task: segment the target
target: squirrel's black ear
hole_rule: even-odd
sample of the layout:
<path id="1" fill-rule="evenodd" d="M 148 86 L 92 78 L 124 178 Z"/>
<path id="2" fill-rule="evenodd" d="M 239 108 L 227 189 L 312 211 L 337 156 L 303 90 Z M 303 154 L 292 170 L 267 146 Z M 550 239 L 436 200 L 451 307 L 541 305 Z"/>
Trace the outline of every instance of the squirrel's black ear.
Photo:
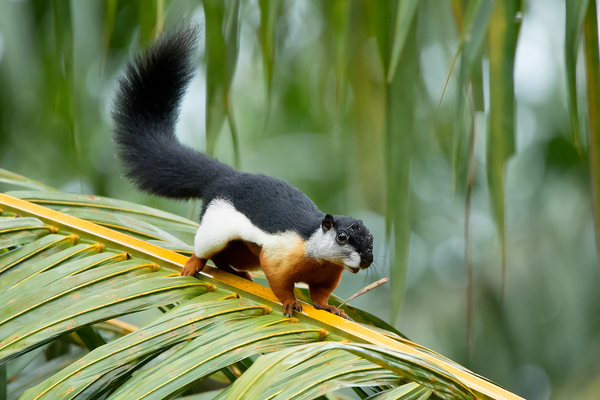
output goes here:
<path id="1" fill-rule="evenodd" d="M 332 228 L 334 221 L 333 216 L 329 214 L 327 214 L 324 218 L 322 222 L 322 226 L 323 232 L 327 232 L 328 231 Z"/>

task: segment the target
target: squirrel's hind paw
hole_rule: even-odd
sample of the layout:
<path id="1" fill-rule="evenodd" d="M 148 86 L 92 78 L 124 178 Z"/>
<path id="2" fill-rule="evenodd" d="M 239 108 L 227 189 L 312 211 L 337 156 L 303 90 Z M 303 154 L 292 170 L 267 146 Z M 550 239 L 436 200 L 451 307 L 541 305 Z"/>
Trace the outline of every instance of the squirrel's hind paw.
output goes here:
<path id="1" fill-rule="evenodd" d="M 315 309 L 322 310 L 324 310 L 348 320 L 349 318 L 342 309 L 329 305 L 314 304 Z"/>
<path id="2" fill-rule="evenodd" d="M 285 302 L 283 305 L 283 313 L 284 317 L 289 318 L 291 318 L 294 310 L 300 312 L 302 312 L 302 307 L 299 301 L 295 300 L 294 302 Z"/>

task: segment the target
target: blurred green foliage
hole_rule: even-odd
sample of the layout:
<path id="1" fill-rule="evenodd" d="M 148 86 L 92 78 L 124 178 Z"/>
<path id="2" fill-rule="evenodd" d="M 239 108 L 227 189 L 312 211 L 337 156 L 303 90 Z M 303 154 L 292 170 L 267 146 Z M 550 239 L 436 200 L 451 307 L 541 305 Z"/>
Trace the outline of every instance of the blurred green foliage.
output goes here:
<path id="1" fill-rule="evenodd" d="M 197 73 L 183 105 L 177 132 L 182 141 L 233 165 L 238 155 L 241 170 L 268 174 L 291 182 L 310 196 L 322 210 L 362 218 L 375 235 L 376 262 L 364 277 L 345 275 L 336 293 L 344 299 L 377 278 L 391 275 L 394 281 L 352 302 L 387 320 L 399 317 L 395 325 L 411 339 L 437 351 L 529 399 L 592 398 L 600 386 L 600 296 L 587 144 L 586 74 L 581 46 L 587 1 L 551 0 L 510 1 L 466 0 L 376 1 L 208 1 L 203 5 L 193 0 L 116 1 L 0 1 L 0 167 L 66 191 L 90 193 L 147 204 L 185 215 L 192 206 L 142 195 L 123 179 L 114 157 L 110 131 L 111 99 L 117 77 L 127 59 L 161 30 L 191 17 L 202 29 Z M 467 258 L 472 261 L 472 326 L 467 325 Z M 470 255 L 465 257 L 465 210 L 470 213 Z M 469 168 L 471 172 L 470 208 L 465 206 Z M 458 61 L 442 96 L 455 53 Z M 474 342 L 467 344 L 467 331 Z"/>

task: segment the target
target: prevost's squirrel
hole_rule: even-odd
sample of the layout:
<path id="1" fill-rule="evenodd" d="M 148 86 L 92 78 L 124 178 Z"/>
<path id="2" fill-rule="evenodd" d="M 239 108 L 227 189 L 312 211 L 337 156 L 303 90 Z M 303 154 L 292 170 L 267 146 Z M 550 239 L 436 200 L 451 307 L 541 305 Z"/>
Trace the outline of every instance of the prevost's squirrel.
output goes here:
<path id="1" fill-rule="evenodd" d="M 338 284 L 344 269 L 354 273 L 369 266 L 373 260 L 373 237 L 361 220 L 323 213 L 303 192 L 282 180 L 259 174 L 243 173 L 179 142 L 174 132 L 182 98 L 194 73 L 193 57 L 196 46 L 196 29 L 180 27 L 160 37 L 125 67 L 125 71 L 118 84 L 112 113 L 118 157 L 124 165 L 126 176 L 141 190 L 159 196 L 176 199 L 203 199 L 199 228 L 195 236 L 194 254 L 185 265 L 181 274 L 190 276 L 202 270 L 209 258 L 220 269 L 251 280 L 249 272 L 262 268 L 272 290 L 282 304 L 284 316 L 291 317 L 293 309 L 301 312 L 302 308 L 294 294 L 294 284 L 300 282 L 308 284 L 314 306 L 345 317 L 343 311 L 328 304 L 329 297 Z"/>

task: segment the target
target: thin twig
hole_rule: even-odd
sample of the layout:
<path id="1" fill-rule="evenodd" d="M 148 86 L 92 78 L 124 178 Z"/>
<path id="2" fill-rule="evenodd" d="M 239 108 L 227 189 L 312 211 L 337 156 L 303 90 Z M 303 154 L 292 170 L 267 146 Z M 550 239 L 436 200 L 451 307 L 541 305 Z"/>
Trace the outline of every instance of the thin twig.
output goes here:
<path id="1" fill-rule="evenodd" d="M 342 307 L 343 306 L 350 301 L 374 289 L 383 284 L 387 283 L 390 279 L 387 277 L 385 277 L 369 285 L 362 289 L 340 304 L 338 307 Z"/>

